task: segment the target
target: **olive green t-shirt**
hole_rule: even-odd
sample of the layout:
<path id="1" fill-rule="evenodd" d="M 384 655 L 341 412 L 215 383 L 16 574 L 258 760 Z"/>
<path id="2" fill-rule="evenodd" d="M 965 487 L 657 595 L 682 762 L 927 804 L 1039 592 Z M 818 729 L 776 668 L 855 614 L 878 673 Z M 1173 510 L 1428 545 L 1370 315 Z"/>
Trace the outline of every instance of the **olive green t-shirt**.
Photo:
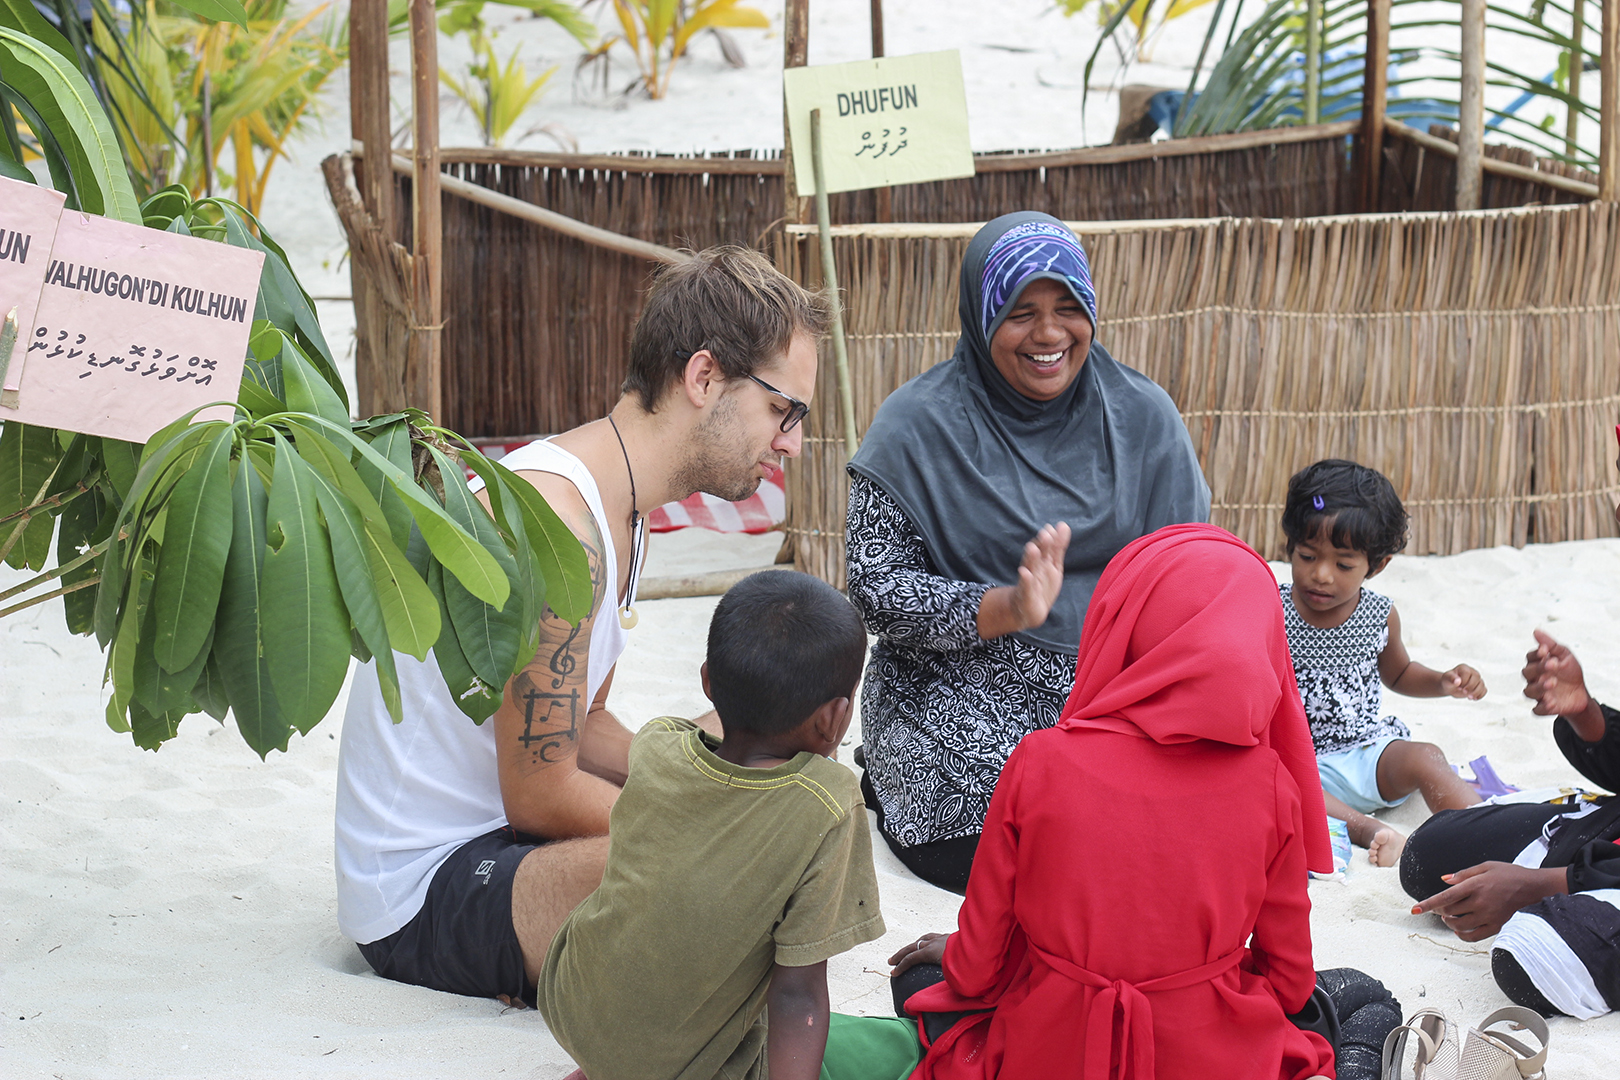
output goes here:
<path id="1" fill-rule="evenodd" d="M 549 951 L 539 982 L 538 1004 L 552 1032 L 591 1080 L 740 1080 L 765 1076 L 765 998 L 773 965 L 809 966 L 883 935 L 869 831 L 857 783 L 849 769 L 810 752 L 769 770 L 738 767 L 715 756 L 716 741 L 688 721 L 662 717 L 647 724 L 631 741 L 628 780 L 610 815 L 610 847 L 603 882 L 564 922 Z"/>

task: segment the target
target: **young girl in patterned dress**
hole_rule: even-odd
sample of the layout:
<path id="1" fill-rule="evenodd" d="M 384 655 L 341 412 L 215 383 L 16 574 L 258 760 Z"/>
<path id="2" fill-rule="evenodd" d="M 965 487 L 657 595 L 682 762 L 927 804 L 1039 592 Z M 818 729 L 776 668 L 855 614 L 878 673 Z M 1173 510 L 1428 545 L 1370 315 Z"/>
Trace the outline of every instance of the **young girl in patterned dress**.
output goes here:
<path id="1" fill-rule="evenodd" d="M 1290 480 L 1282 522 L 1292 568 L 1292 583 L 1280 586 L 1290 653 L 1315 746 L 1328 816 L 1346 821 L 1351 842 L 1366 848 L 1374 866 L 1396 865 L 1406 838 L 1369 814 L 1404 802 L 1414 790 L 1421 792 L 1431 812 L 1474 805 L 1480 797 L 1452 770 L 1443 751 L 1433 744 L 1411 741 L 1409 728 L 1397 718 L 1382 715 L 1382 685 L 1406 696 L 1481 699 L 1487 691 L 1478 671 L 1463 664 L 1442 673 L 1410 659 L 1401 638 L 1399 618 L 1389 598 L 1362 587 L 1365 580 L 1378 574 L 1406 544 L 1407 515 L 1390 482 L 1379 472 L 1348 461 L 1329 459 L 1302 470 Z"/>

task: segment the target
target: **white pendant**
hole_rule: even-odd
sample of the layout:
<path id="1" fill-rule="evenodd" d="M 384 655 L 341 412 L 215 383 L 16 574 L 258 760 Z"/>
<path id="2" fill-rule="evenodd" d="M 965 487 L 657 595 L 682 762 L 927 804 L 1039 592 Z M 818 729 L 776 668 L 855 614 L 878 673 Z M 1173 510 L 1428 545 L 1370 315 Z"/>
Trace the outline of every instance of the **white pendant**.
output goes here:
<path id="1" fill-rule="evenodd" d="M 634 606 L 627 606 L 618 610 L 618 618 L 621 628 L 628 630 L 635 628 L 639 622 L 639 616 L 633 607 Z"/>

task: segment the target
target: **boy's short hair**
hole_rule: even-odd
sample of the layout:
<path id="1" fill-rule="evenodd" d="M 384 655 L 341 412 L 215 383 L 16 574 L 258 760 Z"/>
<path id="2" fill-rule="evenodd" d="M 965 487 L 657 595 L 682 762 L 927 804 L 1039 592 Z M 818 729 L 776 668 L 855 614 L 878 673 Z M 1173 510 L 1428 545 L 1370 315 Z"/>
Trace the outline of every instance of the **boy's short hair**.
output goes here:
<path id="1" fill-rule="evenodd" d="M 797 332 L 819 339 L 830 323 L 830 309 L 824 292 L 807 290 L 776 269 L 762 254 L 749 248 L 727 245 L 698 251 L 691 261 L 663 266 L 657 272 L 631 335 L 629 367 L 621 392 L 637 394 L 644 409 L 652 413 L 670 385 L 680 380 L 690 354 L 708 348 L 728 381 L 745 377 L 783 355 Z"/>
<path id="2" fill-rule="evenodd" d="M 1408 515 L 1389 480 L 1376 470 L 1342 459 L 1324 459 L 1302 470 L 1290 478 L 1282 521 L 1290 555 L 1297 545 L 1316 537 L 1325 523 L 1331 523 L 1330 539 L 1333 546 L 1364 552 L 1371 567 L 1404 549 L 1407 542 Z"/>
<path id="3" fill-rule="evenodd" d="M 861 674 L 867 636 L 860 616 L 846 598 L 822 580 L 797 571 L 775 570 L 752 574 L 728 590 L 715 609 L 709 629 L 707 655 L 710 696 L 725 729 L 770 736 L 792 731 L 828 700 L 852 696 Z"/>

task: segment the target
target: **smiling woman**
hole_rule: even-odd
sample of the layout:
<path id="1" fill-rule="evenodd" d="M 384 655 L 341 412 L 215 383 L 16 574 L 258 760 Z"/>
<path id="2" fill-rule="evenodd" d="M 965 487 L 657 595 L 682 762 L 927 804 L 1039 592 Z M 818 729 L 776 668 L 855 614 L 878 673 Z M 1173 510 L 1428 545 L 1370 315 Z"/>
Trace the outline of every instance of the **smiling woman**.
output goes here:
<path id="1" fill-rule="evenodd" d="M 1092 589 L 1108 560 L 1135 538 L 1169 524 L 1207 521 L 1211 499 L 1184 426 L 1168 395 L 1147 377 L 1118 363 L 1095 340 L 1097 302 L 1085 253 L 1071 231 L 1049 215 L 1026 212 L 999 217 L 980 230 L 964 257 L 960 287 L 961 336 L 954 357 L 908 383 L 885 401 L 852 463 L 847 542 L 849 594 L 877 636 L 861 700 L 867 796 L 889 846 L 916 874 L 948 888 L 963 889 L 990 797 L 1007 757 L 1026 733 L 1055 724 L 1072 679 L 1080 632 Z"/>

